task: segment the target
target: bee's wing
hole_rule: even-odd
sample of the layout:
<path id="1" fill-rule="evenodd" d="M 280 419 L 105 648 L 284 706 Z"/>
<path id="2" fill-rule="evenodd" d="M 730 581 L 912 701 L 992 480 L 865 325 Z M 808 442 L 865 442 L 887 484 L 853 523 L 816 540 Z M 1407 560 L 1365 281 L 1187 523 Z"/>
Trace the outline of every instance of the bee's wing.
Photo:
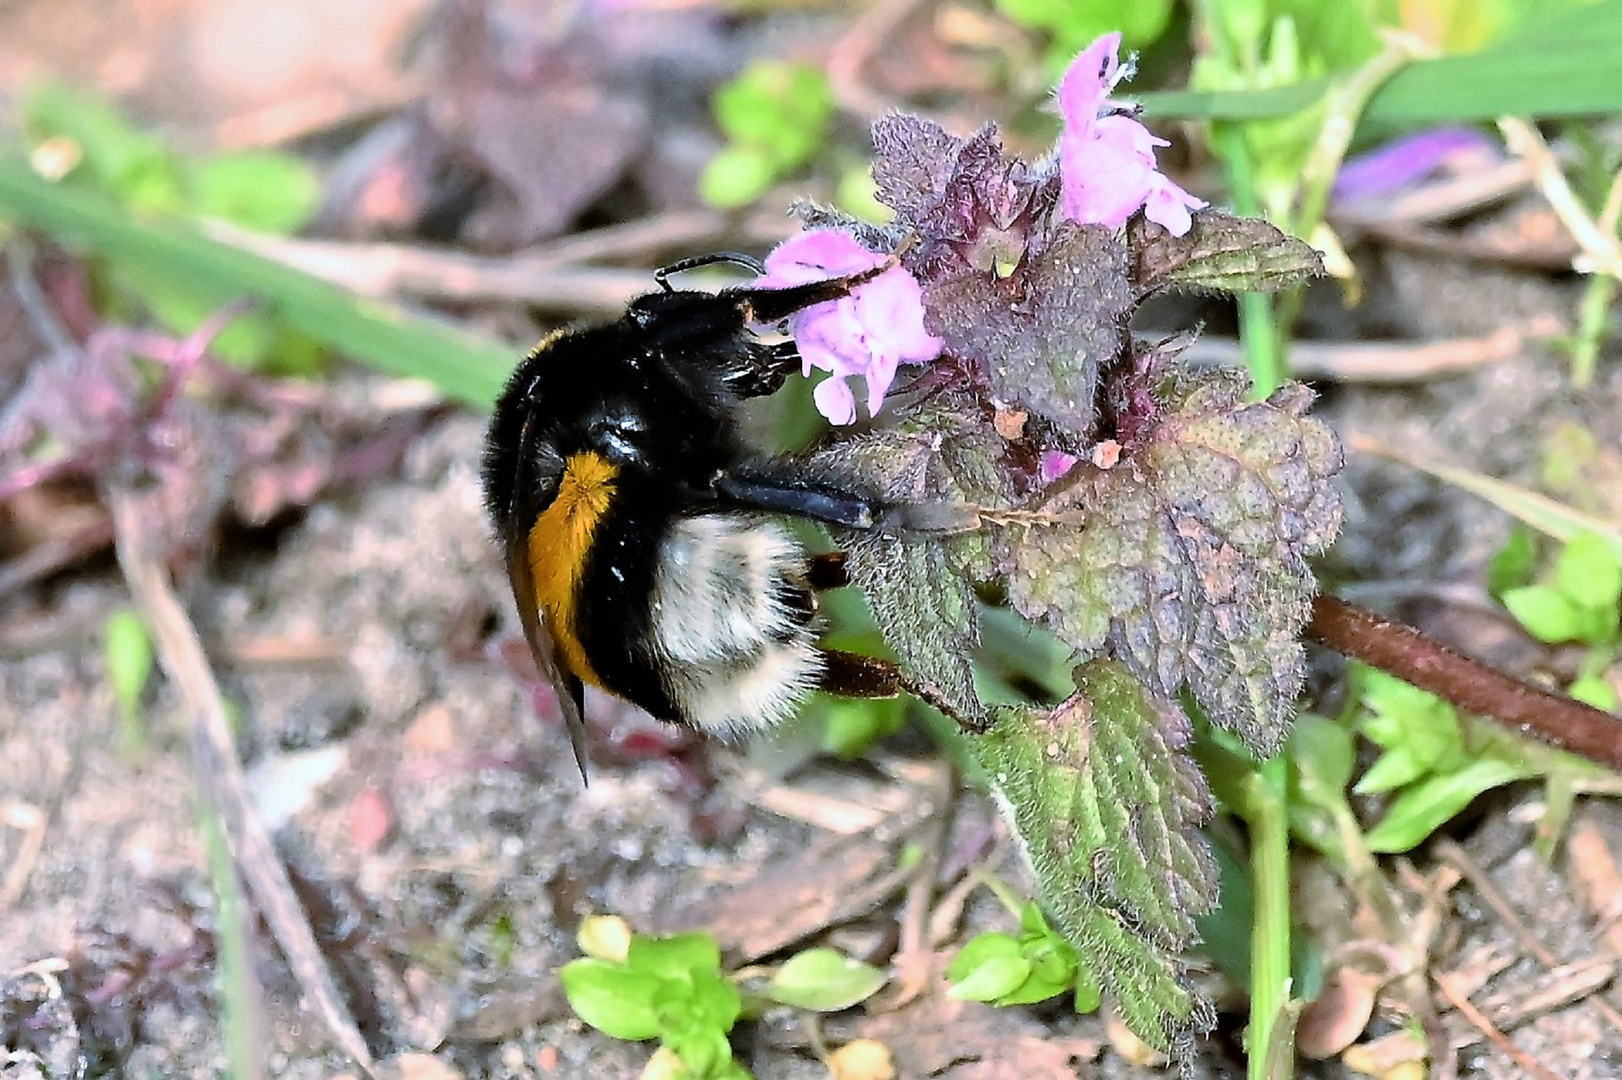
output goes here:
<path id="1" fill-rule="evenodd" d="M 517 605 L 524 634 L 540 675 L 553 687 L 583 782 L 587 782 L 587 733 L 583 713 L 583 685 L 579 679 L 566 671 L 558 657 L 555 643 L 537 608 L 534 579 L 529 559 L 526 523 L 532 522 L 534 516 L 527 504 L 533 491 L 534 454 L 531 445 L 531 419 L 526 418 L 520 437 L 514 499 L 515 503 L 504 540 L 506 569 Z"/>

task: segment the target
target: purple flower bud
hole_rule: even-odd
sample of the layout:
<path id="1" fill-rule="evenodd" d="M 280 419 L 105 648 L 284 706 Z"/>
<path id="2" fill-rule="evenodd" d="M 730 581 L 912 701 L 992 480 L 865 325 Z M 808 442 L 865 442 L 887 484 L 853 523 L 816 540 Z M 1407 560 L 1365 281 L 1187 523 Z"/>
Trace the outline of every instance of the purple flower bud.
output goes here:
<path id="1" fill-rule="evenodd" d="M 1044 486 L 1055 482 L 1066 475 L 1080 461 L 1079 457 L 1060 450 L 1043 450 L 1039 456 L 1039 481 Z"/>
<path id="2" fill-rule="evenodd" d="M 1156 170 L 1155 147 L 1169 144 L 1151 134 L 1137 119 L 1120 112 L 1106 98 L 1122 73 L 1117 56 L 1121 35 L 1104 35 L 1076 57 L 1061 81 L 1056 95 L 1065 126 L 1058 149 L 1061 183 L 1061 210 L 1066 218 L 1079 223 L 1119 228 L 1141 207 L 1149 218 L 1176 236 L 1184 235 L 1191 226 L 1190 211 L 1206 206 Z"/>
<path id="3" fill-rule="evenodd" d="M 846 425 L 857 419 L 855 395 L 845 380 L 858 376 L 866 381 L 868 414 L 876 416 L 901 364 L 919 364 L 937 358 L 944 343 L 924 329 L 921 285 L 899 264 L 836 300 L 808 308 L 790 317 L 789 326 L 803 361 L 806 376 L 815 367 L 831 373 L 813 392 L 818 411 L 834 425 Z M 798 234 L 777 247 L 766 259 L 767 273 L 755 282 L 756 287 L 779 288 L 845 276 L 882 265 L 889 256 L 866 249 L 850 235 L 833 229 L 817 229 Z"/>

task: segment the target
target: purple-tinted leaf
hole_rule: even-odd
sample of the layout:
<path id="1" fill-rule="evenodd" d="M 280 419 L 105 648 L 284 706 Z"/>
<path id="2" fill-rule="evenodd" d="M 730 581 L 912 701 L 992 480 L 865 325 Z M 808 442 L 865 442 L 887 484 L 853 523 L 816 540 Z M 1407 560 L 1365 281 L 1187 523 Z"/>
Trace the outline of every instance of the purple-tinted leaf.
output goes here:
<path id="1" fill-rule="evenodd" d="M 1312 395 L 1299 385 L 1286 386 L 1266 402 L 1245 401 L 1243 380 L 1230 374 L 1182 378 L 1160 393 L 1161 417 L 1111 470 L 1082 463 L 1075 471 L 1088 470 L 1049 511 L 1082 511 L 1086 524 L 1012 528 L 1006 535 L 1011 600 L 1023 614 L 1046 623 L 1081 653 L 1095 653 L 1106 646 L 1152 691 L 1172 699 L 1185 684 L 1215 723 L 1238 734 L 1259 757 L 1273 754 L 1285 736 L 1304 671 L 1298 633 L 1309 615 L 1314 583 L 1304 558 L 1327 547 L 1338 529 L 1341 509 L 1330 479 L 1342 463 L 1338 445 L 1329 429 L 1304 415 Z"/>
<path id="2" fill-rule="evenodd" d="M 1003 275 L 971 269 L 925 285 L 926 324 L 946 341 L 949 353 L 974 361 L 985 374 L 996 400 L 1034 413 L 1079 436 L 1091 435 L 1096 418 L 1096 401 L 1101 369 L 1123 352 L 1127 321 L 1136 298 L 1128 277 L 1127 247 L 1109 231 L 1097 226 L 1062 225 L 1055 231 L 1053 242 Z"/>

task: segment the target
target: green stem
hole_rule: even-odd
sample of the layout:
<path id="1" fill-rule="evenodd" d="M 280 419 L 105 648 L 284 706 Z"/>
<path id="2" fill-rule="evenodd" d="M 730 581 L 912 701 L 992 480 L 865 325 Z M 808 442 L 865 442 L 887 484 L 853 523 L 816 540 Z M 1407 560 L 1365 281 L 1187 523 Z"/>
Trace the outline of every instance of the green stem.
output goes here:
<path id="1" fill-rule="evenodd" d="M 1590 276 L 1579 307 L 1579 325 L 1572 347 L 1571 379 L 1577 389 L 1589 388 L 1595 373 L 1599 355 L 1609 323 L 1610 310 L 1617 297 L 1619 280 L 1601 272 Z"/>
<path id="2" fill-rule="evenodd" d="M 227 1065 L 226 1075 L 236 1080 L 261 1080 L 265 1076 L 264 1043 L 260 990 L 253 969 L 248 940 L 248 916 L 230 849 L 216 808 L 205 799 L 200 811 L 205 851 L 216 900 L 215 932 L 218 952 L 218 970 L 221 1029 Z"/>
<path id="3" fill-rule="evenodd" d="M 1271 295 L 1248 291 L 1238 297 L 1240 328 L 1248 369 L 1253 382 L 1253 396 L 1263 400 L 1284 382 L 1286 373 L 1279 335 L 1273 317 Z M 1257 216 L 1260 212 L 1250 153 L 1239 126 L 1231 124 L 1214 124 L 1212 140 L 1219 145 L 1227 167 L 1229 191 L 1235 212 L 1243 216 Z"/>
<path id="4" fill-rule="evenodd" d="M 1252 933 L 1250 1024 L 1247 1039 L 1249 1080 L 1289 1080 L 1288 1073 L 1277 1073 L 1278 1060 L 1288 1060 L 1288 1055 L 1270 1053 L 1276 1023 L 1289 1000 L 1291 967 L 1291 936 L 1289 839 L 1286 807 L 1286 765 L 1282 754 L 1262 764 L 1247 780 L 1246 818 L 1250 833 L 1255 922 Z"/>

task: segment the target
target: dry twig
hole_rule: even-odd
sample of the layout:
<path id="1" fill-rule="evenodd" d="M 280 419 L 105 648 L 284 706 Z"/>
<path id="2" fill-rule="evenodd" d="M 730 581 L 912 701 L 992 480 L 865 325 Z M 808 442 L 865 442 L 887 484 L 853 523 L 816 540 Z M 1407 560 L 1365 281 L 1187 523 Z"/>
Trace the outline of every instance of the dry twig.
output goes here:
<path id="1" fill-rule="evenodd" d="M 247 793 L 222 695 L 195 629 L 170 584 L 164 559 L 153 541 L 151 510 L 133 489 L 115 485 L 107 492 L 119 562 L 140 611 L 152 632 L 162 667 L 179 689 L 192 723 L 194 766 L 200 784 L 228 842 L 234 860 L 304 991 L 308 993 L 340 1048 L 369 1074 L 374 1070 L 370 1052 L 325 963 L 320 948 L 270 836 L 261 823 Z"/>

